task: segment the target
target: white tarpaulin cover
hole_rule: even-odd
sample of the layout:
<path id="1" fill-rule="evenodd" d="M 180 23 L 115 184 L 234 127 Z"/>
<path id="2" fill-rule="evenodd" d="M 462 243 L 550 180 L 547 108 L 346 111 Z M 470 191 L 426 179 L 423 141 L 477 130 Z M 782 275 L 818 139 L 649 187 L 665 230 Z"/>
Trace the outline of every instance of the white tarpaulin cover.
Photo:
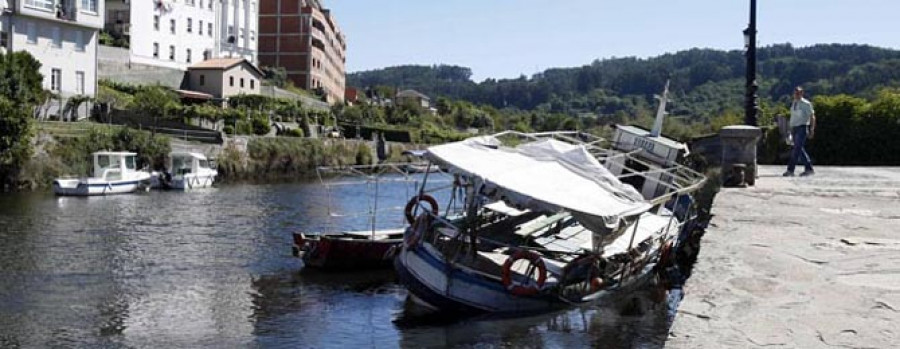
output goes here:
<path id="1" fill-rule="evenodd" d="M 562 209 L 570 211 L 589 229 L 600 228 L 586 216 L 600 217 L 607 228 L 618 227 L 620 218 L 636 215 L 646 211 L 651 207 L 634 188 L 621 182 L 604 167 L 584 147 L 550 139 L 541 140 L 523 144 L 515 148 L 501 146 L 499 140 L 490 136 L 472 138 L 459 142 L 431 147 L 427 151 L 430 159 L 448 168 L 450 172 L 472 177 L 485 184 L 484 192 L 498 191 L 491 196 L 502 199 L 515 206 L 542 211 L 558 211 Z"/>

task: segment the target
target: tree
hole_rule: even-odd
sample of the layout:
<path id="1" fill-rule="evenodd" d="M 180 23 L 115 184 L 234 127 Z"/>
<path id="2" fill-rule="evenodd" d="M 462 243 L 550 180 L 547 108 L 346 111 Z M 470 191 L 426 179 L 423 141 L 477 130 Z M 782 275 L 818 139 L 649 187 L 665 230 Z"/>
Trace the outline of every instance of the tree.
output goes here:
<path id="1" fill-rule="evenodd" d="M 5 187 L 14 182 L 19 170 L 24 162 L 29 158 L 31 150 L 30 144 L 31 134 L 31 120 L 30 113 L 25 109 L 18 106 L 7 98 L 0 96 L 0 187 Z"/>
<path id="2" fill-rule="evenodd" d="M 158 85 L 145 88 L 135 94 L 133 104 L 138 110 L 151 115 L 154 121 L 154 133 L 160 115 L 163 119 L 167 119 L 170 111 L 176 108 L 179 104 L 177 100 L 177 96 L 170 90 Z"/>

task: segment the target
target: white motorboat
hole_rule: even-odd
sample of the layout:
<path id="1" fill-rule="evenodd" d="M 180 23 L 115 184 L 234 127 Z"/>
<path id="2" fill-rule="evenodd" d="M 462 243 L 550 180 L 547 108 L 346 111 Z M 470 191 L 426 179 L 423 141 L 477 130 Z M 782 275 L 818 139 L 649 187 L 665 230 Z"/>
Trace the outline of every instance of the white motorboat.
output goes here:
<path id="1" fill-rule="evenodd" d="M 92 154 L 93 160 L 93 176 L 81 178 L 59 178 L 53 181 L 53 189 L 55 194 L 69 196 L 85 196 L 119 194 L 135 192 L 140 189 L 149 188 L 150 176 L 149 172 L 137 169 L 137 154 L 132 152 L 112 152 L 105 151 Z"/>
<path id="2" fill-rule="evenodd" d="M 209 159 L 203 154 L 192 152 L 171 152 L 166 160 L 166 167 L 167 171 L 158 172 L 154 171 L 151 180 L 153 188 L 181 190 L 188 190 L 204 188 L 208 188 L 212 186 L 218 173 L 217 170 L 211 167 Z"/>

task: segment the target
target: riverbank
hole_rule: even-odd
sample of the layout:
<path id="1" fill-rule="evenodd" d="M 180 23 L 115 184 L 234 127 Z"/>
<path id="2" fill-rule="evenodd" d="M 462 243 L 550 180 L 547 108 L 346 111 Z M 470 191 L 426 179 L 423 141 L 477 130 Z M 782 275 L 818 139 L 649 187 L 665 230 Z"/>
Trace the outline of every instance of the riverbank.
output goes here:
<path id="1" fill-rule="evenodd" d="M 723 189 L 717 196 L 712 212 L 714 216 L 702 242 L 697 263 L 685 287 L 685 296 L 670 332 L 667 346 L 677 348 L 704 348 L 777 346 L 809 348 L 826 347 L 864 347 L 891 348 L 900 343 L 900 332 L 895 328 L 900 319 L 900 240 L 895 226 L 900 222 L 900 168 L 861 168 L 819 167 L 814 177 L 781 177 L 782 166 L 762 166 L 755 187 L 740 189 Z"/>
<path id="2" fill-rule="evenodd" d="M 162 164 L 163 159 L 170 150 L 199 152 L 216 159 L 220 174 L 216 182 L 262 182 L 285 181 L 314 178 L 318 166 L 370 165 L 379 159 L 378 142 L 359 139 L 250 136 L 226 137 L 223 145 L 190 142 L 131 128 L 92 123 L 46 123 L 41 125 L 31 143 L 33 151 L 29 160 L 19 169 L 14 190 L 42 190 L 50 188 L 53 179 L 64 176 L 86 176 L 91 170 L 90 153 L 101 150 L 125 150 L 139 153 L 140 165 L 154 168 Z M 381 151 L 388 162 L 400 162 L 404 160 L 403 151 L 423 147 L 417 144 L 388 142 Z"/>

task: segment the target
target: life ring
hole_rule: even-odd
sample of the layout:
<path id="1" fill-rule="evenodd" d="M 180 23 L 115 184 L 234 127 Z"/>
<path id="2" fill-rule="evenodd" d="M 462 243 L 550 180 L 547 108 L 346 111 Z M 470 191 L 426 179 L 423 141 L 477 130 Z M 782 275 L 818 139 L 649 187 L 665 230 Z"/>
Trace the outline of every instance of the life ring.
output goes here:
<path id="1" fill-rule="evenodd" d="M 436 216 L 439 214 L 439 207 L 437 201 L 431 196 L 427 194 L 420 194 L 422 195 L 413 196 L 406 205 L 404 210 L 405 216 L 409 224 L 413 224 L 415 220 L 413 213 L 414 209 L 420 201 L 425 201 L 430 205 L 432 214 Z"/>
<path id="2" fill-rule="evenodd" d="M 502 278 L 502 283 L 509 292 L 515 295 L 524 296 L 528 296 L 537 294 L 543 286 L 546 280 L 547 274 L 545 264 L 539 255 L 533 252 L 526 250 L 518 250 L 509 257 L 503 265 Z M 536 284 L 523 285 L 512 281 L 512 264 L 521 259 L 526 259 L 531 263 L 532 267 L 536 267 L 538 272 Z M 525 276 L 530 278 L 530 274 Z"/>
<path id="3" fill-rule="evenodd" d="M 587 254 L 577 257 L 564 266 L 562 272 L 560 280 L 564 283 L 570 282 L 569 278 L 573 273 L 578 275 L 585 274 L 585 268 L 587 268 L 585 281 L 588 281 L 584 285 L 580 290 L 582 294 L 577 295 L 579 298 L 599 291 L 607 285 L 602 277 L 602 270 L 600 266 L 601 259 L 597 255 Z"/>
<path id="4" fill-rule="evenodd" d="M 426 214 L 420 214 L 412 224 L 407 233 L 404 237 L 404 242 L 407 248 L 410 249 L 414 248 L 418 245 L 419 241 L 426 231 L 431 222 L 431 217 Z"/>

